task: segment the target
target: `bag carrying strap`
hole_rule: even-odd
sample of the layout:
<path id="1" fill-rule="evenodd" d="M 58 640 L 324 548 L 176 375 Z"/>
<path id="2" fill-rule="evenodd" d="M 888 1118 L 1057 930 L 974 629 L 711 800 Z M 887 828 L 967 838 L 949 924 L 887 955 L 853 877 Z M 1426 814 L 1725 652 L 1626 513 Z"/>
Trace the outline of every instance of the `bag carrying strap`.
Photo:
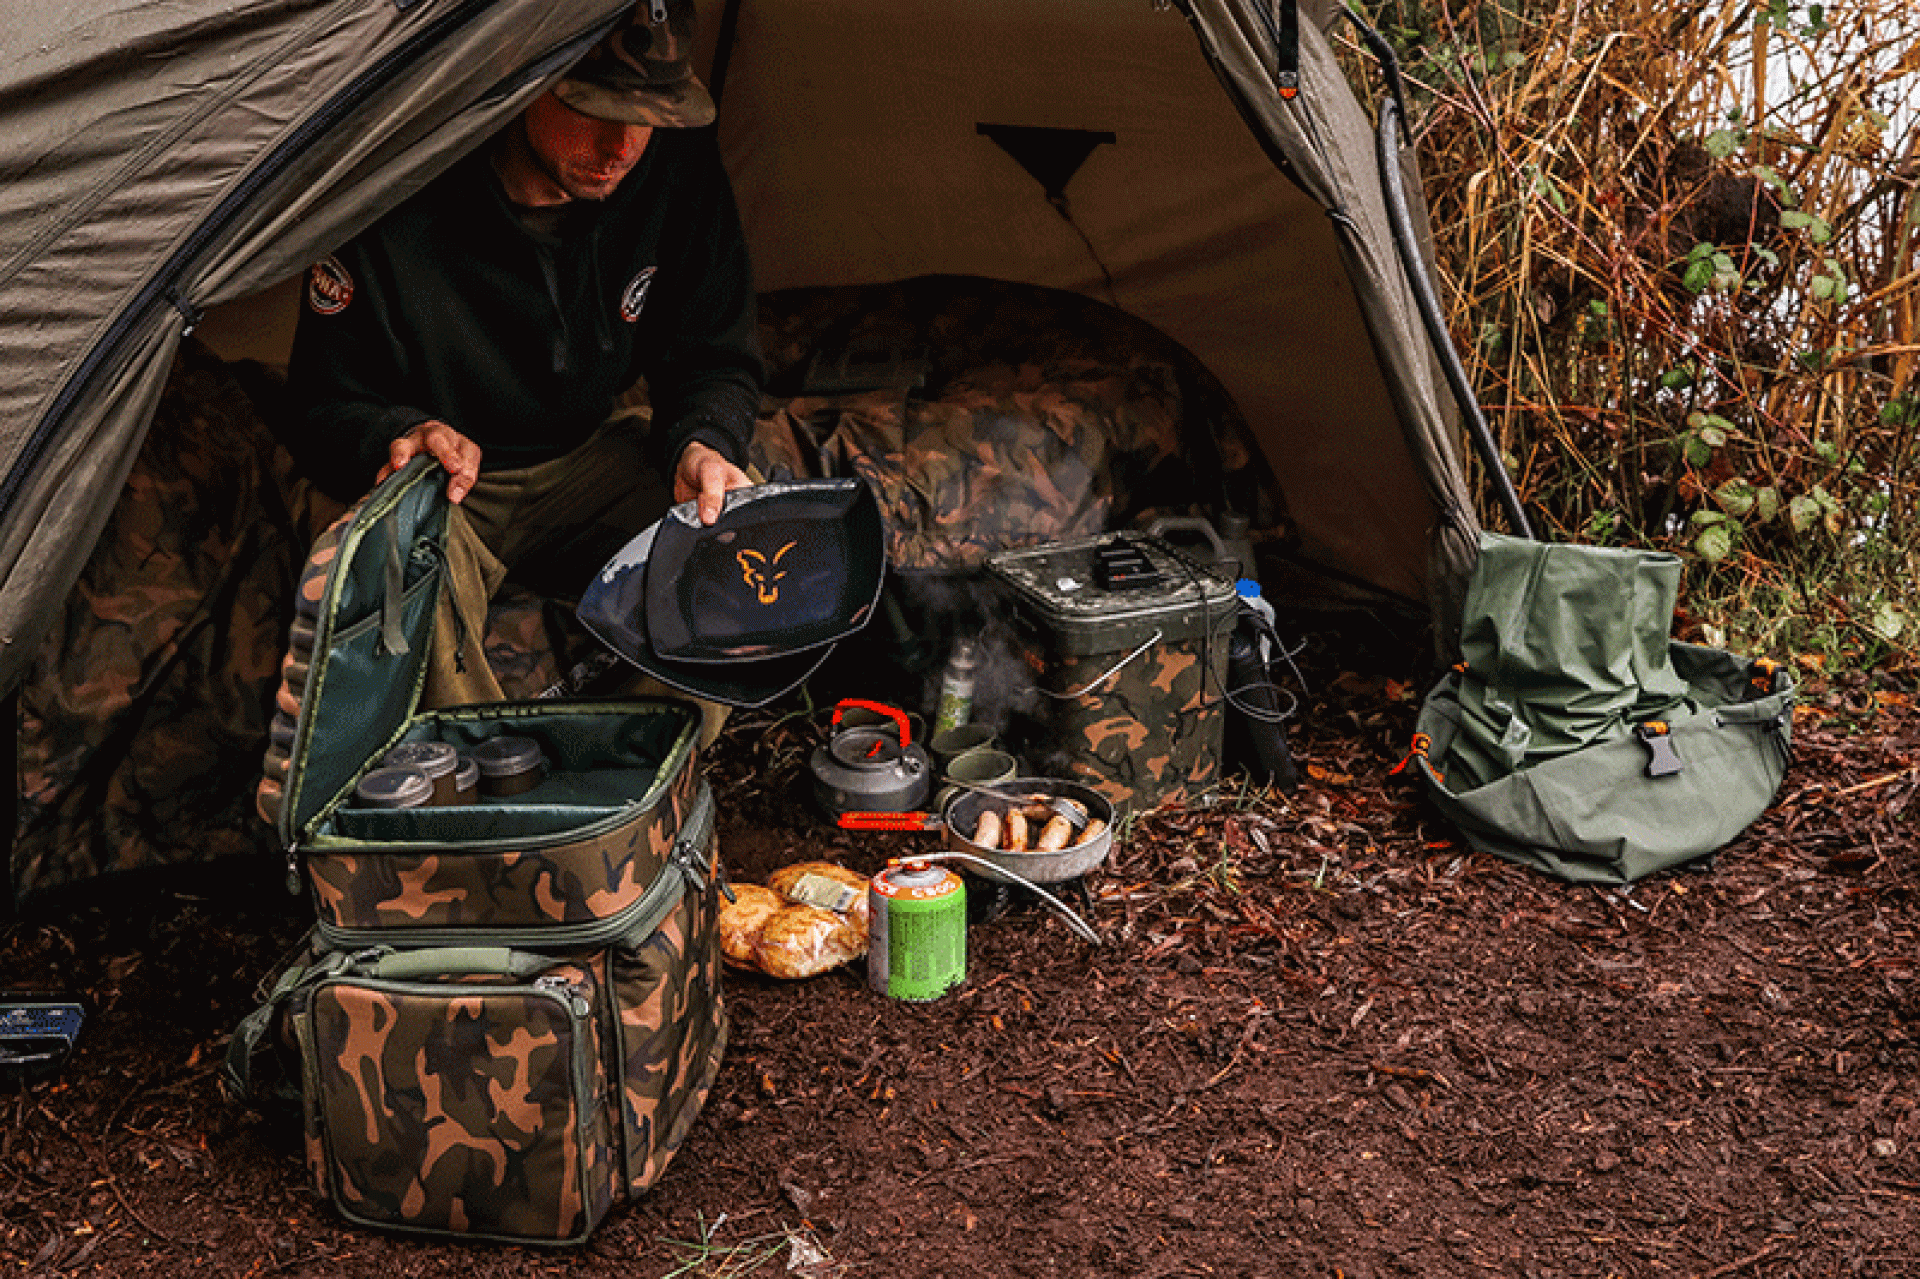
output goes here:
<path id="1" fill-rule="evenodd" d="M 256 1100 L 252 1075 L 253 1061 L 262 1043 L 271 1032 L 281 1011 L 299 989 L 344 968 L 352 957 L 340 952 L 332 952 L 311 965 L 292 965 L 281 974 L 265 1001 L 241 1021 L 230 1040 L 219 1078 L 222 1089 L 230 1105 L 244 1105 Z M 298 1100 L 298 1086 L 283 1082 L 267 1095 L 280 1100 Z"/>
<path id="2" fill-rule="evenodd" d="M 368 961 L 352 965 L 355 972 L 383 980 L 414 981 L 473 975 L 492 975 L 522 980 L 531 979 L 555 964 L 553 958 L 505 947 L 463 946 L 459 947 L 434 947 L 385 953 Z"/>

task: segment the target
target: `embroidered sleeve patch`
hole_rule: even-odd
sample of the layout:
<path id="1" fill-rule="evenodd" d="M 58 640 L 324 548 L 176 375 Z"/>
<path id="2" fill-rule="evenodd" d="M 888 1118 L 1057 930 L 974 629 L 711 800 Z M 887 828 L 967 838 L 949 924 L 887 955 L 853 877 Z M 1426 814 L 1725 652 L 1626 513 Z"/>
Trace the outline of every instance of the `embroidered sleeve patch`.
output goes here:
<path id="1" fill-rule="evenodd" d="M 336 258 L 329 256 L 315 263 L 310 268 L 307 291 L 307 303 L 313 311 L 322 315 L 332 315 L 343 311 L 353 298 L 354 284 L 350 274 Z"/>

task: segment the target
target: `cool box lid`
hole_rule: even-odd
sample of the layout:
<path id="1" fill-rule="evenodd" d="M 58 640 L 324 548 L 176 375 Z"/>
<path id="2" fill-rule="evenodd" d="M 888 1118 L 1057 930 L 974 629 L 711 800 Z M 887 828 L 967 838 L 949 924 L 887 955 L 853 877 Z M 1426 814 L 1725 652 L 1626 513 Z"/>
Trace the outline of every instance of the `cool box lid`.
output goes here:
<path id="1" fill-rule="evenodd" d="M 1044 626 L 1063 657 L 1127 650 L 1156 637 L 1160 642 L 1175 643 L 1206 635 L 1216 640 L 1231 629 L 1237 615 L 1237 597 L 1233 584 L 1155 537 L 1121 531 L 1094 538 L 995 553 L 987 561 L 988 572 L 1009 587 L 1029 619 Z M 1110 587 L 1102 584 L 1099 563 L 1103 549 L 1129 551 L 1157 576 L 1141 585 Z"/>

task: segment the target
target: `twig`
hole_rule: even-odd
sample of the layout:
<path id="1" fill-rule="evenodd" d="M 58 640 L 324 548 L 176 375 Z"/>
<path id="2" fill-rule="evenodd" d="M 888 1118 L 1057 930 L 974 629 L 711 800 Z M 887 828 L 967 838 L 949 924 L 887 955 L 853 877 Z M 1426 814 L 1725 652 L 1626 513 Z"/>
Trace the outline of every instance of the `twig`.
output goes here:
<path id="1" fill-rule="evenodd" d="M 993 1156 L 970 1161 L 951 1168 L 933 1169 L 906 1184 L 910 1187 L 917 1186 L 931 1179 L 946 1177 L 972 1171 L 982 1167 L 1017 1162 L 1020 1156 Z"/>
<path id="2" fill-rule="evenodd" d="M 1732 1274 L 1768 1257 L 1779 1251 L 1782 1245 L 1781 1241 L 1775 1241 L 1760 1250 L 1695 1275 L 1693 1279 L 1720 1279 L 1724 1276 Z"/>
<path id="3" fill-rule="evenodd" d="M 1845 796 L 1877 788 L 1920 770 L 1920 764 L 1915 764 L 1888 774 L 1849 786 L 1832 793 L 1837 796 Z"/>

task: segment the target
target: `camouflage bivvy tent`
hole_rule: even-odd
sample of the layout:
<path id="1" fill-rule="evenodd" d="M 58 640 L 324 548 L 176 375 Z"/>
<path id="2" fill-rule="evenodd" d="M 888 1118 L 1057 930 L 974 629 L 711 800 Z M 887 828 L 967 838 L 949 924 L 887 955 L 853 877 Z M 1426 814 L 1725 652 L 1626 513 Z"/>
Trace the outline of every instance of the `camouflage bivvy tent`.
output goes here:
<path id="1" fill-rule="evenodd" d="M 270 443 L 245 433 L 270 415 L 301 271 L 492 134 L 605 31 L 629 0 L 190 0 L 164 5 L 16 5 L 0 36 L 0 690 L 21 690 L 23 800 L 8 886 L 15 899 L 114 870 L 195 862 L 268 839 L 243 808 L 272 696 L 257 650 L 314 524 Z M 1151 333 L 1178 357 L 1107 361 L 1080 384 L 1139 389 L 1160 417 L 1126 416 L 1131 437 L 1092 450 L 1065 428 L 1061 455 L 1100 460 L 1076 519 L 1118 523 L 1152 508 L 1150 476 L 1193 469 L 1164 451 L 1161 420 L 1219 473 L 1260 470 L 1269 500 L 1256 527 L 1263 575 L 1284 565 L 1426 614 L 1445 653 L 1479 534 L 1457 448 L 1458 410 L 1418 304 L 1426 269 L 1404 265 L 1425 224 L 1411 153 L 1389 141 L 1378 162 L 1372 113 L 1332 52 L 1344 15 L 1325 0 L 702 0 L 702 67 L 721 104 L 718 133 L 748 231 L 758 286 L 796 315 L 835 289 L 946 296 L 942 280 L 1083 300 Z M 960 440 L 988 419 L 978 395 L 1030 396 L 1018 377 L 984 381 L 954 366 L 948 381 L 974 397 L 965 411 L 902 410 L 912 438 Z M 192 588 L 102 596 L 99 572 L 133 584 L 148 564 L 175 566 Z M 783 389 L 763 420 L 806 423 L 822 409 L 819 383 Z M 168 493 L 166 529 L 125 504 L 133 492 Z M 827 394 L 849 440 L 873 408 Z M 1413 235 L 1393 235 L 1393 188 L 1406 192 Z M 1232 501 L 1230 483 L 1193 496 L 1200 514 Z M 118 806 L 141 817 L 105 831 L 89 815 Z M 921 334 L 940 335 L 944 312 L 916 317 Z M 1084 371 L 1069 343 L 1053 368 Z M 224 508 L 194 495 L 227 486 Z"/>

